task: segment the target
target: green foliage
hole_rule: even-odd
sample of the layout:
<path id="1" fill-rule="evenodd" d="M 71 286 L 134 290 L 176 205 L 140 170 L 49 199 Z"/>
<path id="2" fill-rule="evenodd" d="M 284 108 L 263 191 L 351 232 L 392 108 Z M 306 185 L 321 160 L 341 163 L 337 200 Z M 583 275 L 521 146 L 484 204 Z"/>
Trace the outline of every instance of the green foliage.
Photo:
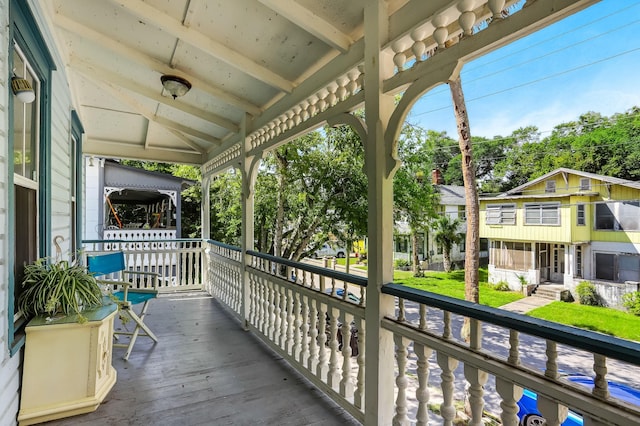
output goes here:
<path id="1" fill-rule="evenodd" d="M 493 289 L 497 291 L 511 291 L 511 290 L 507 282 L 502 280 L 501 280 L 493 286 Z"/>
<path id="2" fill-rule="evenodd" d="M 394 269 L 401 269 L 409 266 L 409 261 L 405 259 L 399 258 L 401 259 L 395 259 L 394 262 Z"/>
<path id="3" fill-rule="evenodd" d="M 419 289 L 459 299 L 464 300 L 465 296 L 464 270 L 447 273 L 443 272 L 425 271 L 425 277 L 421 278 L 414 278 L 412 272 L 394 271 L 394 282 L 400 284 Z M 487 268 L 480 268 L 480 304 L 496 307 L 524 298 L 521 292 L 505 291 L 496 291 L 491 284 L 487 282 Z"/>
<path id="4" fill-rule="evenodd" d="M 557 301 L 543 307 L 535 309 L 526 314 L 534 317 L 556 322 L 580 328 L 603 333 L 629 340 L 640 341 L 640 317 L 634 315 L 620 310 L 603 307 L 588 306 L 577 304 Z"/>
<path id="5" fill-rule="evenodd" d="M 623 305 L 628 311 L 630 313 L 637 316 L 640 316 L 640 291 L 635 291 L 637 292 L 627 293 L 623 295 Z"/>
<path id="6" fill-rule="evenodd" d="M 421 278 L 425 277 L 425 275 L 423 271 L 419 269 L 417 271 L 413 273 L 413 277 L 416 278 Z"/>
<path id="7" fill-rule="evenodd" d="M 579 303 L 583 305 L 594 306 L 601 306 L 601 299 L 597 292 L 596 288 L 594 284 L 588 281 L 583 281 L 576 286 L 575 290 L 578 297 Z"/>
<path id="8" fill-rule="evenodd" d="M 20 296 L 18 302 L 19 309 L 26 315 L 46 315 L 53 316 L 60 313 L 66 315 L 77 314 L 80 322 L 85 320 L 81 313 L 85 309 L 97 307 L 102 305 L 102 292 L 94 277 L 89 273 L 84 266 L 66 261 L 62 261 L 54 263 L 48 263 L 47 259 L 41 258 L 31 264 L 25 266 L 23 284 L 23 291 Z"/>

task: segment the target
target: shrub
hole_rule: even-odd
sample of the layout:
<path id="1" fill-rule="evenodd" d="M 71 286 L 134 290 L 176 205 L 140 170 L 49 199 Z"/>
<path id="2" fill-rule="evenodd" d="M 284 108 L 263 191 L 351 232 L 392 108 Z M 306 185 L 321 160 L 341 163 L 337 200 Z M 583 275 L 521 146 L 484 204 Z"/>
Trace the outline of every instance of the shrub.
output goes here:
<path id="1" fill-rule="evenodd" d="M 494 290 L 499 291 L 509 291 L 511 290 L 507 282 L 503 280 L 500 281 L 493 286 Z"/>
<path id="2" fill-rule="evenodd" d="M 629 313 L 632 313 L 633 315 L 640 316 L 640 290 L 635 292 L 629 293 L 623 295 L 623 306 L 628 309 Z"/>
<path id="3" fill-rule="evenodd" d="M 409 262 L 405 259 L 396 259 L 394 262 L 394 269 L 401 269 L 401 268 L 409 266 Z"/>
<path id="4" fill-rule="evenodd" d="M 595 285 L 588 281 L 584 281 L 577 285 L 575 290 L 578 296 L 579 303 L 583 305 L 596 306 L 600 306 L 601 304 L 599 295 L 597 293 Z"/>
<path id="5" fill-rule="evenodd" d="M 359 257 L 361 261 L 363 261 L 367 259 L 367 250 L 363 250 L 359 253 Z"/>
<path id="6" fill-rule="evenodd" d="M 413 275 L 413 276 L 417 278 L 421 278 L 425 277 L 425 275 L 423 271 L 421 270 L 416 271 Z"/>

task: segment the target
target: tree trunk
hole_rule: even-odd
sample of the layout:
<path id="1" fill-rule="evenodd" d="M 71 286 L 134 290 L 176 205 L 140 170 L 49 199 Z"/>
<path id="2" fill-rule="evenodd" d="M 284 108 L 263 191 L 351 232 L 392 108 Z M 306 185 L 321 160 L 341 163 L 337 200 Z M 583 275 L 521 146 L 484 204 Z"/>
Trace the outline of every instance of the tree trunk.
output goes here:
<path id="1" fill-rule="evenodd" d="M 419 263 L 417 247 L 418 240 L 417 235 L 417 231 L 416 231 L 412 229 L 411 233 L 412 255 L 413 273 L 415 274 L 420 270 Z"/>
<path id="2" fill-rule="evenodd" d="M 345 266 L 345 270 L 347 274 L 350 273 L 350 254 L 351 254 L 350 250 L 352 243 L 352 242 L 349 238 L 346 242 L 346 246 L 345 249 L 346 253 L 345 260 L 346 261 Z"/>
<path id="3" fill-rule="evenodd" d="M 473 162 L 471 137 L 467 112 L 460 77 L 458 76 L 453 80 L 449 82 L 450 89 L 453 101 L 462 158 L 462 170 L 465 190 L 467 227 L 465 261 L 465 299 L 475 303 L 479 303 L 479 205 L 475 174 L 475 163 Z"/>
<path id="4" fill-rule="evenodd" d="M 450 250 L 443 249 L 443 267 L 444 271 L 448 273 L 451 272 L 451 263 Z M 466 286 L 465 284 L 465 288 L 466 290 Z"/>
<path id="5" fill-rule="evenodd" d="M 286 183 L 284 175 L 284 171 L 287 166 L 286 159 L 281 156 L 276 152 L 275 156 L 278 166 L 276 170 L 277 176 L 278 188 L 276 196 L 277 207 L 275 228 L 274 233 L 274 239 L 273 243 L 274 247 L 274 256 L 281 257 L 282 253 L 282 241 L 284 221 L 284 195 Z"/>

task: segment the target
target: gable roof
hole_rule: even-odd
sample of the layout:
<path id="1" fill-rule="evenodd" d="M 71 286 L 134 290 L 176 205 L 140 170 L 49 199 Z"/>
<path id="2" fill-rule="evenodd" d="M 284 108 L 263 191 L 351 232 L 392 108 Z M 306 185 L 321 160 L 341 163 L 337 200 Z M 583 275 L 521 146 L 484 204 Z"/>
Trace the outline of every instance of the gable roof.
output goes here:
<path id="1" fill-rule="evenodd" d="M 523 192 L 528 188 L 559 174 L 571 174 L 587 178 L 598 180 L 607 183 L 624 186 L 636 189 L 640 189 L 640 181 L 634 181 L 602 175 L 566 168 L 559 168 L 524 184 L 505 192 L 501 196 L 517 195 Z"/>
<path id="2" fill-rule="evenodd" d="M 440 193 L 440 205 L 465 205 L 466 202 L 464 186 L 450 185 L 435 185 L 436 190 Z"/>

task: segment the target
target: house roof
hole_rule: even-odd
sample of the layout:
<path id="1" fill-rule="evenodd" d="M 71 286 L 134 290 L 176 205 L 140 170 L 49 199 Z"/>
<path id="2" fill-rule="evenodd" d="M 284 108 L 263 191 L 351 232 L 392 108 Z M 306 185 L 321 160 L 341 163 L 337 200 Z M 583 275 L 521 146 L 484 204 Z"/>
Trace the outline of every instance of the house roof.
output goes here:
<path id="1" fill-rule="evenodd" d="M 440 194 L 440 205 L 466 205 L 465 191 L 464 186 L 450 185 L 434 185 Z"/>
<path id="2" fill-rule="evenodd" d="M 145 190 L 152 189 L 174 190 L 179 192 L 194 184 L 194 181 L 178 177 L 165 173 L 151 171 L 135 167 L 124 165 L 114 161 L 106 160 L 104 167 L 104 182 L 105 186 L 116 187 L 122 187 L 132 189 L 141 189 Z"/>
<path id="3" fill-rule="evenodd" d="M 524 184 L 507 191 L 499 197 L 506 197 L 508 196 L 519 195 L 528 188 L 559 174 L 572 174 L 587 178 L 598 180 L 607 183 L 624 186 L 636 189 L 640 189 L 640 181 L 633 181 L 602 175 L 566 168 L 559 168 L 550 172 Z M 585 195 L 582 191 L 580 194 Z M 483 198 L 484 199 L 490 199 L 488 198 Z M 497 197 L 491 197 L 494 198 L 499 198 Z"/>

